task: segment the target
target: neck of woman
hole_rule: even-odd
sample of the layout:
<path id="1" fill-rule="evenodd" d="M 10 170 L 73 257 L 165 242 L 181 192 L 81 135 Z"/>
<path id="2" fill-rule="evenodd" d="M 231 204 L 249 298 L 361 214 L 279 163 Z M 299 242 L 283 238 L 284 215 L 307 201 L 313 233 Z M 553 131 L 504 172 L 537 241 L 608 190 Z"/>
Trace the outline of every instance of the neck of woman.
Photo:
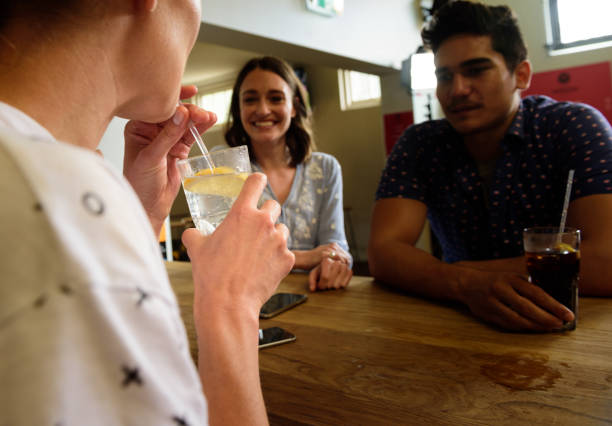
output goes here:
<path id="1" fill-rule="evenodd" d="M 285 138 L 282 139 L 274 143 L 254 143 L 251 140 L 251 146 L 253 149 L 257 163 L 264 171 L 268 172 L 272 170 L 287 169 L 292 168 L 290 167 L 291 159 L 286 144 Z"/>

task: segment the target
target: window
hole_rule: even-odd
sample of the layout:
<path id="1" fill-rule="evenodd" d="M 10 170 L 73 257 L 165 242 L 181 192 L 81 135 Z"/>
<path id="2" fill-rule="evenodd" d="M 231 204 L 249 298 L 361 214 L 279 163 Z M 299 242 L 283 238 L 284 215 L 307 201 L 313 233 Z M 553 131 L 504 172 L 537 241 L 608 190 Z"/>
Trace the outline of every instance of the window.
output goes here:
<path id="1" fill-rule="evenodd" d="M 549 0 L 550 40 L 550 53 L 569 53 L 580 50 L 587 50 L 602 47 L 612 46 L 612 27 L 610 23 L 610 16 L 612 12 L 612 1 L 608 0 Z"/>
<path id="2" fill-rule="evenodd" d="M 209 111 L 214 112 L 217 116 L 217 122 L 213 128 L 217 128 L 222 126 L 228 121 L 228 117 L 232 93 L 232 87 L 230 82 L 229 85 L 216 85 L 216 88 L 206 87 L 199 87 L 198 92 L 194 97 L 185 101 L 194 104 Z"/>
<path id="3" fill-rule="evenodd" d="M 380 78 L 376 75 L 367 74 L 355 71 L 347 70 L 338 70 L 339 85 L 340 91 L 340 104 L 342 110 L 356 109 L 360 108 L 371 107 L 380 105 L 381 90 L 380 85 Z"/>

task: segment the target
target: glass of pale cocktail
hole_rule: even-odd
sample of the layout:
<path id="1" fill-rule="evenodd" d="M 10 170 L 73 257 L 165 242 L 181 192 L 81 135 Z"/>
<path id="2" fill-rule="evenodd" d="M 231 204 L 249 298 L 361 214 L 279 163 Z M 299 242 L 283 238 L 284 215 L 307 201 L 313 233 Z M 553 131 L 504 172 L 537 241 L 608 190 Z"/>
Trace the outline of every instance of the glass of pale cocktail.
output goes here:
<path id="1" fill-rule="evenodd" d="M 245 180 L 251 172 L 251 166 L 247 146 L 242 146 L 213 151 L 206 155 L 184 159 L 177 163 L 190 212 L 197 229 L 204 234 L 211 234 L 224 219 L 241 190 Z"/>

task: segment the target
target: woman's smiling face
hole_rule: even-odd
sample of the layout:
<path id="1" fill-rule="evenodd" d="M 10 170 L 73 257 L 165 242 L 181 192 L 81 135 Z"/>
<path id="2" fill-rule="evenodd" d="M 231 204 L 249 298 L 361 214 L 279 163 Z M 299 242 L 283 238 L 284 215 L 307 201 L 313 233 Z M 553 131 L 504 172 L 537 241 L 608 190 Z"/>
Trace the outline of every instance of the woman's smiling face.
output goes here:
<path id="1" fill-rule="evenodd" d="M 284 143 L 285 135 L 291 124 L 291 120 L 296 114 L 293 102 L 294 94 L 287 82 L 276 73 L 260 69 L 255 69 L 246 76 L 240 88 L 240 116 L 243 127 L 250 138 L 252 144 L 266 143 L 282 141 Z"/>

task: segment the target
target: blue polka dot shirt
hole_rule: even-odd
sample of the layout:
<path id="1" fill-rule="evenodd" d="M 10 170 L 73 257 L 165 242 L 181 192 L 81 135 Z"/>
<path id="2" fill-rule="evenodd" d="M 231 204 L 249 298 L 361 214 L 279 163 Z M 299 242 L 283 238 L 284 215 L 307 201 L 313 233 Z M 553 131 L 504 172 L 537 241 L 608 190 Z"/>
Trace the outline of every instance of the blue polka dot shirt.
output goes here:
<path id="1" fill-rule="evenodd" d="M 427 122 L 409 127 L 395 145 L 387 161 L 375 198 L 408 198 L 423 202 L 427 207 L 427 215 L 433 231 L 441 244 L 444 260 L 450 262 L 465 260 L 482 260 L 522 256 L 522 229 L 531 226 L 558 226 L 560 220 L 569 169 L 575 170 L 570 200 L 594 194 L 612 193 L 612 129 L 602 114 L 588 105 L 555 101 L 542 95 L 523 98 L 515 118 L 501 143 L 502 155 L 496 162 L 493 176 L 485 196 L 485 185 L 475 162 L 466 149 L 460 136 L 445 119 Z"/>

